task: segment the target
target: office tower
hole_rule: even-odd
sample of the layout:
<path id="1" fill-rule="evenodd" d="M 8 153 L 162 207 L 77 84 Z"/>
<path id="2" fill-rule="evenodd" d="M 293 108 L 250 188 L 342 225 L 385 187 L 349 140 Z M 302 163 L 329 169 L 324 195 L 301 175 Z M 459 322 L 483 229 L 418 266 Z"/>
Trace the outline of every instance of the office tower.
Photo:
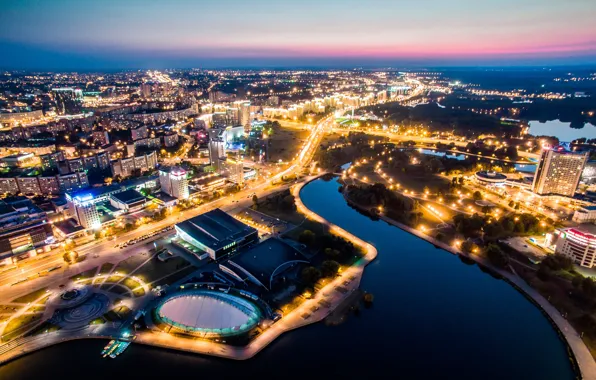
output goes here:
<path id="1" fill-rule="evenodd" d="M 187 172 L 183 169 L 179 167 L 164 167 L 159 169 L 159 174 L 161 189 L 161 191 L 177 199 L 187 199 L 189 196 L 189 189 L 188 185 Z"/>
<path id="2" fill-rule="evenodd" d="M 224 129 L 211 129 L 208 131 L 209 135 L 209 145 L 208 143 L 210 163 L 215 169 L 217 173 L 221 170 L 220 159 L 225 159 L 226 155 L 225 144 L 226 143 L 225 138 L 226 133 Z"/>

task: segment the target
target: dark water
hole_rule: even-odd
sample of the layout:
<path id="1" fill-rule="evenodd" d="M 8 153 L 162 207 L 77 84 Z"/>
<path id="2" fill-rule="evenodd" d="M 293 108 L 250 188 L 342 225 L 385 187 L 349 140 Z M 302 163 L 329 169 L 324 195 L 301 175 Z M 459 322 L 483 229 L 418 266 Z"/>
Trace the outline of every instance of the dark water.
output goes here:
<path id="1" fill-rule="evenodd" d="M 64 379 L 109 378 L 131 376 L 136 379 L 160 377 L 164 379 L 217 377 L 221 378 L 265 376 L 278 379 L 291 378 L 311 379 L 356 378 L 445 379 L 573 379 L 574 375 L 564 346 L 551 326 L 538 309 L 505 282 L 494 279 L 477 267 L 464 264 L 456 257 L 383 222 L 370 220 L 348 207 L 337 190 L 338 182 L 317 180 L 303 189 L 303 197 L 307 206 L 331 221 L 375 244 L 379 251 L 377 259 L 366 268 L 362 288 L 375 294 L 374 306 L 349 319 L 341 326 L 328 327 L 321 323 L 309 326 L 284 335 L 251 360 L 239 362 L 168 351 L 134 344 L 116 360 L 101 359 L 100 353 L 105 341 L 84 341 L 67 343 L 38 352 L 0 367 L 0 379 L 60 378 Z"/>

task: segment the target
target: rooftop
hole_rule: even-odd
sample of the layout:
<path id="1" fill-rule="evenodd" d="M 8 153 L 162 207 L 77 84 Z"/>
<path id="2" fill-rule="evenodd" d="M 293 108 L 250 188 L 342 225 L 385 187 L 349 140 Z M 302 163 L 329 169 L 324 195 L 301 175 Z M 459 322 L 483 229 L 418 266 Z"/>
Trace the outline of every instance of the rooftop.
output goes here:
<path id="1" fill-rule="evenodd" d="M 268 288 L 270 287 L 270 281 L 274 274 L 280 271 L 285 264 L 298 261 L 307 262 L 308 260 L 297 250 L 279 239 L 271 238 L 243 252 L 221 264 L 239 274 L 241 274 L 235 268 L 238 266 L 259 280 L 264 285 Z"/>
<path id="2" fill-rule="evenodd" d="M 240 238 L 256 232 L 257 230 L 237 220 L 220 209 L 213 210 L 177 224 L 176 227 L 180 229 L 201 243 L 215 250 L 222 248 Z"/>
<path id="3" fill-rule="evenodd" d="M 116 199 L 116 200 L 125 204 L 131 204 L 145 199 L 145 198 L 142 194 L 135 190 L 133 189 L 129 189 L 131 190 L 125 190 L 125 191 L 114 194 L 111 195 L 111 197 Z"/>

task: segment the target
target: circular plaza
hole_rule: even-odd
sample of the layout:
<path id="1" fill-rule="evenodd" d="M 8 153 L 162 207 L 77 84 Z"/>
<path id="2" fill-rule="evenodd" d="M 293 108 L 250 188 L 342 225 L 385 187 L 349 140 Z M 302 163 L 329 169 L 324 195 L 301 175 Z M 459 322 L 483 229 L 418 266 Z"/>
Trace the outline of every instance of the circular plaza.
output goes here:
<path id="1" fill-rule="evenodd" d="M 202 289 L 195 289 L 166 296 L 157 306 L 155 316 L 157 320 L 171 327 L 170 331 L 208 338 L 227 337 L 236 336 L 248 332 L 258 325 L 263 316 L 258 306 L 249 300 L 242 297 L 226 293 Z"/>

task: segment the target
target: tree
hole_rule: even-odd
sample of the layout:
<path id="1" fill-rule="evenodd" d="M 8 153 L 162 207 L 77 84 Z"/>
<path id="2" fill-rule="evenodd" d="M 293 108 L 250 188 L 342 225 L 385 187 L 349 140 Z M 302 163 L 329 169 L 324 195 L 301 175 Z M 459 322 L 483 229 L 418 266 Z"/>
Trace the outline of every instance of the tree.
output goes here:
<path id="1" fill-rule="evenodd" d="M 554 271 L 563 270 L 569 270 L 573 269 L 573 260 L 566 256 L 559 254 L 553 254 L 555 255 L 550 255 L 545 258 L 540 264 L 541 266 L 545 266 Z"/>
<path id="2" fill-rule="evenodd" d="M 585 277 L 582 281 L 581 286 L 582 290 L 586 296 L 590 297 L 594 297 L 595 294 L 596 296 L 596 284 L 593 279 L 589 277 Z"/>
<path id="3" fill-rule="evenodd" d="M 490 214 L 491 210 L 491 207 L 487 205 L 486 205 L 482 207 L 482 212 L 486 215 Z"/>
<path id="4" fill-rule="evenodd" d="M 302 281 L 308 285 L 312 286 L 313 285 L 318 281 L 321 276 L 321 272 L 316 268 L 312 266 L 311 266 L 304 268 L 301 273 L 301 277 Z"/>
<path id="5" fill-rule="evenodd" d="M 340 251 L 336 249 L 329 248 L 325 248 L 324 252 L 325 256 L 329 257 L 334 259 L 339 257 L 340 255 Z"/>
<path id="6" fill-rule="evenodd" d="M 252 198 L 252 201 L 255 208 L 258 208 L 258 198 L 256 194 L 254 194 Z"/>
<path id="7" fill-rule="evenodd" d="M 476 244 L 469 240 L 465 240 L 461 245 L 461 249 L 463 252 L 468 254 L 475 253 L 479 252 L 479 248 Z"/>
<path id="8" fill-rule="evenodd" d="M 71 251 L 69 252 L 65 252 L 63 256 L 64 261 L 69 264 L 75 263 L 77 260 L 79 256 L 77 252 L 75 251 Z"/>
<path id="9" fill-rule="evenodd" d="M 339 263 L 333 260 L 325 260 L 321 265 L 321 272 L 324 278 L 325 277 L 334 277 L 338 272 L 340 267 Z"/>
<path id="10" fill-rule="evenodd" d="M 308 246 L 310 246 L 314 243 L 316 235 L 311 231 L 309 230 L 305 230 L 300 233 L 300 234 L 298 238 L 298 241 Z"/>
<path id="11" fill-rule="evenodd" d="M 482 200 L 483 198 L 483 197 L 480 191 L 475 191 L 473 194 L 473 199 L 476 201 Z"/>
<path id="12" fill-rule="evenodd" d="M 489 260 L 496 266 L 500 268 L 503 268 L 507 266 L 509 262 L 509 258 L 501 249 L 498 245 L 492 243 L 487 246 L 486 253 Z"/>

